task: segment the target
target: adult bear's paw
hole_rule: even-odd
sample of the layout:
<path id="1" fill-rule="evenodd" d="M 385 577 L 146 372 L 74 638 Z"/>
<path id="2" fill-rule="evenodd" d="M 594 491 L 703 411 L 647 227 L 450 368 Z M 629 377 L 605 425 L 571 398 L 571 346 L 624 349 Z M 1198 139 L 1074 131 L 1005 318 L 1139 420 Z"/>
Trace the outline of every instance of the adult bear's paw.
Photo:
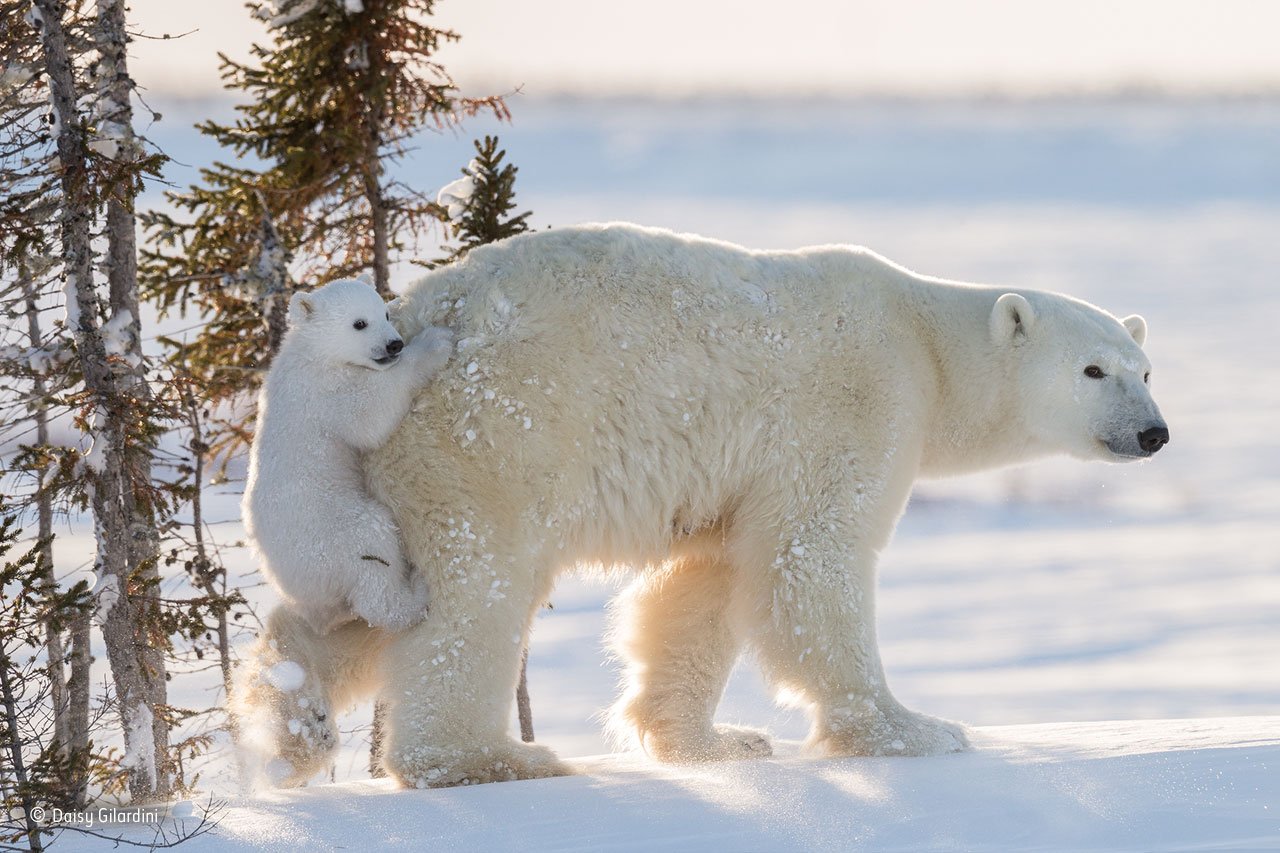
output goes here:
<path id="1" fill-rule="evenodd" d="M 646 752 L 660 761 L 672 763 L 693 763 L 763 758 L 771 756 L 773 752 L 771 741 L 765 733 L 755 729 L 729 725 L 716 725 L 709 732 L 695 736 L 676 736 L 651 729 L 645 736 L 644 745 Z"/>
<path id="2" fill-rule="evenodd" d="M 423 747 L 411 747 L 395 751 L 386 758 L 387 770 L 405 787 L 422 788 L 450 787 L 571 775 L 572 771 L 547 747 L 508 741 L 494 746 L 463 750 Z"/>
<path id="3" fill-rule="evenodd" d="M 887 710 L 869 701 L 858 713 L 831 714 L 828 718 L 826 726 L 814 733 L 809 742 L 811 748 L 830 756 L 931 756 L 961 752 L 971 748 L 963 727 L 957 724 L 910 711 L 895 704 Z"/>

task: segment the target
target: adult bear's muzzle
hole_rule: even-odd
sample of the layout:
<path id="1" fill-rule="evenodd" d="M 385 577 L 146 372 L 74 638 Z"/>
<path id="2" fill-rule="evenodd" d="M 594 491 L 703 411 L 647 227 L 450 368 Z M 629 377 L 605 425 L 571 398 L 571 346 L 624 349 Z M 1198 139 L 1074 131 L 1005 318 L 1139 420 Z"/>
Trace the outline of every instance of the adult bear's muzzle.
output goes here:
<path id="1" fill-rule="evenodd" d="M 1169 429 L 1164 425 L 1150 426 L 1138 434 L 1139 445 L 1143 451 L 1149 455 L 1154 454 L 1169 442 Z"/>

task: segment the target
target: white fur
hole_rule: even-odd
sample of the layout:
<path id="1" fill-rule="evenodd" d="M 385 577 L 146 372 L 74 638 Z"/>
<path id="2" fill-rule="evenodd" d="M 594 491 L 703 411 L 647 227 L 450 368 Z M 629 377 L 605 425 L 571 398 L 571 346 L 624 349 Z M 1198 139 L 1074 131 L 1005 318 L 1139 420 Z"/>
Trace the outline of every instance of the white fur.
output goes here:
<path id="1" fill-rule="evenodd" d="M 372 287 L 360 281 L 336 280 L 310 293 L 296 294 L 290 304 L 290 327 L 263 384 L 243 506 L 246 528 L 262 557 L 265 574 L 295 610 L 320 632 L 358 616 L 372 626 L 402 628 L 420 618 L 428 600 L 423 575 L 411 571 L 402 554 L 397 526 L 388 509 L 367 494 L 359 457 L 382 444 L 407 413 L 414 393 L 443 366 L 452 350 L 452 336 L 444 329 L 424 329 L 396 356 L 393 350 L 404 342 L 389 320 L 386 304 Z"/>
<path id="2" fill-rule="evenodd" d="M 369 458 L 370 486 L 401 523 L 406 551 L 427 576 L 434 600 L 425 621 L 387 641 L 383 698 L 391 704 L 387 768 L 403 783 L 420 787 L 566 773 L 550 751 L 508 739 L 511 699 L 530 622 L 560 573 L 576 566 L 631 567 L 641 571 L 620 605 L 616 644 L 628 667 L 628 687 L 616 710 L 618 725 L 662 760 L 693 761 L 768 755 L 768 740 L 759 732 L 713 725 L 713 713 L 733 663 L 744 648 L 752 649 L 772 684 L 812 710 L 811 746 L 838 755 L 925 755 L 964 749 L 961 727 L 909 711 L 894 699 L 884 679 L 874 625 L 875 566 L 917 478 L 988 468 L 1059 451 L 1101 460 L 1131 458 L 1137 432 L 1161 422 L 1143 380 L 1148 364 L 1131 329 L 1100 309 L 1061 295 L 952 283 L 918 276 L 862 248 L 824 247 L 792 252 L 753 252 L 723 243 L 622 224 L 543 231 L 474 250 L 464 262 L 429 274 L 405 296 L 400 318 L 408 331 L 444 324 L 459 329 L 459 354 L 387 443 Z M 324 637 L 290 640 L 324 691 L 349 691 L 336 646 Z M 1091 363 L 1107 370 L 1104 380 L 1082 374 Z"/>

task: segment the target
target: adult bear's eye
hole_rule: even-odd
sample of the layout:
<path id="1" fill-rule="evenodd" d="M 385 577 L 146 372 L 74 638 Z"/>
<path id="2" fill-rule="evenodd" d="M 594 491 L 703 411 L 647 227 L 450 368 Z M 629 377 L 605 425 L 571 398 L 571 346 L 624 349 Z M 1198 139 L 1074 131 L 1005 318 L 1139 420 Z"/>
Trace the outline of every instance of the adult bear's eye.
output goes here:
<path id="1" fill-rule="evenodd" d="M 354 321 L 353 328 L 357 330 L 363 330 L 367 327 L 367 323 L 364 319 Z"/>
<path id="2" fill-rule="evenodd" d="M 1149 385 L 1150 375 L 1150 371 L 1149 371 L 1144 374 L 1144 383 L 1148 383 Z"/>
<path id="3" fill-rule="evenodd" d="M 1096 365 L 1089 365 L 1084 370 L 1084 374 L 1089 377 L 1095 379 L 1102 379 L 1106 375 L 1100 367 Z"/>

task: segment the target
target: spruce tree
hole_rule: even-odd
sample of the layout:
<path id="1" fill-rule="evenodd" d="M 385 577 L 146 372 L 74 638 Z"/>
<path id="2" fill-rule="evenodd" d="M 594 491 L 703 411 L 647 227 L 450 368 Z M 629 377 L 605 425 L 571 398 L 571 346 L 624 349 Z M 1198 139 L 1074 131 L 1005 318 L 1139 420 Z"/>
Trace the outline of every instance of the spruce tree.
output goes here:
<path id="1" fill-rule="evenodd" d="M 458 34 L 429 25 L 435 0 L 252 0 L 246 8 L 270 27 L 271 44 L 252 47 L 252 62 L 239 63 L 222 56 L 224 87 L 245 96 L 234 123 L 205 122 L 198 127 L 235 158 L 201 171 L 201 184 L 168 196 L 177 213 L 153 212 L 144 218 L 153 245 L 144 253 L 143 276 L 161 310 L 193 310 L 209 319 L 209 325 L 179 347 L 181 358 L 214 400 L 241 397 L 254 390 L 276 347 L 290 290 L 371 271 L 374 285 L 388 297 L 391 258 L 411 247 L 439 215 L 433 202 L 388 174 L 404 155 L 407 141 L 422 130 L 447 128 L 482 109 L 508 118 L 502 98 L 464 98 L 434 55 L 442 44 L 458 40 Z M 227 424 L 213 440 L 215 450 L 229 451 L 249 436 L 243 423 Z M 273 334 L 262 335 L 264 316 Z"/>
<path id="2" fill-rule="evenodd" d="M 500 150 L 497 136 L 485 136 L 483 140 L 473 140 L 477 155 L 462 171 L 463 177 L 439 190 L 437 202 L 443 209 L 451 236 L 458 242 L 455 247 L 445 246 L 446 255 L 431 266 L 442 265 L 462 258 L 474 247 L 501 240 L 528 230 L 527 220 L 531 212 L 509 215 L 516 207 L 514 183 L 518 169 L 510 163 L 502 164 L 507 152 Z"/>

